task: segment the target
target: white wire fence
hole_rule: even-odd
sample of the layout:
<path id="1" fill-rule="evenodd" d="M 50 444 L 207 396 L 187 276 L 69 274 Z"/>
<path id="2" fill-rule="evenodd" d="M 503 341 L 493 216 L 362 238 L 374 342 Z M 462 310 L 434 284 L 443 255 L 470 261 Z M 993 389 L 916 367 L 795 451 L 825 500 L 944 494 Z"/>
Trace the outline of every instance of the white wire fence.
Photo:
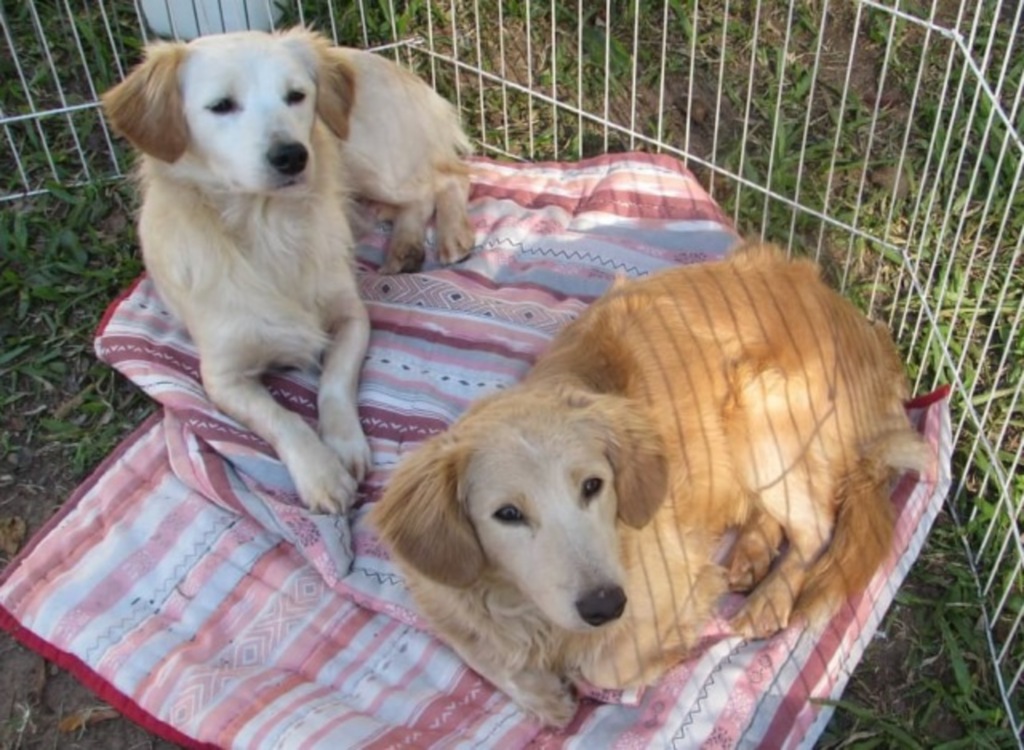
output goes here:
<path id="1" fill-rule="evenodd" d="M 1024 690 L 1024 582 L 1022 434 L 1024 247 L 1024 127 L 1024 2 L 983 0 L 755 0 L 549 0 L 402 0 L 320 1 L 203 0 L 43 0 L 0 5 L 0 207 L 73 185 L 122 178 L 131 167 L 124 144 L 115 139 L 98 111 L 98 94 L 125 75 L 157 28 L 178 36 L 254 25 L 311 24 L 343 44 L 379 49 L 414 68 L 457 105 L 484 154 L 523 159 L 568 159 L 626 149 L 657 150 L 681 157 L 743 229 L 816 255 L 840 286 L 874 316 L 889 323 L 911 366 L 917 391 L 952 385 L 958 483 L 948 503 L 978 585 L 982 625 L 1007 713 L 1019 738 Z"/>

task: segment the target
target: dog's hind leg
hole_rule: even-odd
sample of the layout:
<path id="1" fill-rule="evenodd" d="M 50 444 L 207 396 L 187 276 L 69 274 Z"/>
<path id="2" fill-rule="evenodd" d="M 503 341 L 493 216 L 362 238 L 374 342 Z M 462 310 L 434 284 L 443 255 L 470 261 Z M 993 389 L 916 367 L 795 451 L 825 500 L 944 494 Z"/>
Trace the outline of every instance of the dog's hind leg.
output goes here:
<path id="1" fill-rule="evenodd" d="M 810 571 L 828 544 L 834 524 L 834 510 L 830 507 L 835 488 L 824 481 L 825 473 L 817 473 L 819 487 L 811 479 L 812 470 L 806 466 L 794 466 L 774 483 L 760 491 L 761 508 L 775 520 L 789 542 L 788 548 L 781 554 L 774 570 L 753 589 L 743 607 L 733 620 L 733 626 L 748 639 L 769 637 L 788 625 L 794 607 Z"/>
<path id="2" fill-rule="evenodd" d="M 772 562 L 778 553 L 784 535 L 781 525 L 771 516 L 754 506 L 749 517 L 741 529 L 730 556 L 728 580 L 730 590 L 737 592 L 748 592 L 760 583 L 768 573 Z"/>
<path id="3" fill-rule="evenodd" d="M 469 175 L 463 167 L 458 170 L 446 173 L 440 178 L 436 198 L 436 247 L 439 261 L 444 264 L 456 263 L 468 256 L 475 242 L 475 232 L 468 218 L 467 209 L 470 186 Z"/>
<path id="4" fill-rule="evenodd" d="M 406 203 L 396 208 L 392 236 L 388 247 L 386 260 L 381 269 L 381 273 L 390 274 L 419 271 L 422 267 L 424 259 L 424 248 L 427 224 L 434 210 L 433 196 L 428 199 L 422 199 Z"/>
<path id="5" fill-rule="evenodd" d="M 836 418 L 831 408 L 815 409 L 810 386 L 804 378 L 770 364 L 770 358 L 759 356 L 741 361 L 733 368 L 728 422 L 735 446 L 738 471 L 760 514 L 770 517 L 754 523 L 763 525 L 760 533 L 768 532 L 768 543 L 784 533 L 789 543 L 774 568 L 753 590 L 733 623 L 740 633 L 752 638 L 767 637 L 786 627 L 810 570 L 830 540 L 834 521 L 835 486 L 820 433 Z M 734 558 L 730 583 L 735 587 L 747 577 Z M 766 544 L 758 554 L 765 565 L 763 554 L 774 545 Z M 747 545 L 757 542 L 756 535 L 747 538 Z"/>

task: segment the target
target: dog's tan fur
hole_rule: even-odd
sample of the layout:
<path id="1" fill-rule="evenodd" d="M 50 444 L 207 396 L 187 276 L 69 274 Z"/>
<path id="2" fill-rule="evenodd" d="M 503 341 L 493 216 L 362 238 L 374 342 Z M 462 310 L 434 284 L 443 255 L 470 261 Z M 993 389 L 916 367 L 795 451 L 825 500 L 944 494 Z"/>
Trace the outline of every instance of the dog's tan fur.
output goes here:
<path id="1" fill-rule="evenodd" d="M 301 499 L 316 511 L 345 511 L 371 459 L 358 417 L 356 391 L 369 336 L 369 323 L 352 269 L 351 193 L 391 204 L 397 222 L 386 270 L 412 270 L 422 262 L 426 223 L 437 208 L 437 246 L 443 262 L 459 261 L 469 250 L 473 237 L 466 213 L 468 172 L 458 156 L 469 149 L 453 109 L 424 83 L 392 63 L 369 53 L 331 47 L 323 37 L 301 28 L 277 34 L 245 32 L 204 37 L 189 43 L 161 43 L 148 47 L 146 59 L 102 99 L 108 119 L 138 150 L 142 203 L 138 230 L 147 272 L 167 305 L 184 322 L 199 351 L 203 383 L 213 403 L 268 441 L 291 472 Z M 258 379 L 270 366 L 316 366 L 323 356 L 319 396 L 320 436 L 295 413 L 276 403 Z M 282 173 L 270 159 L 280 145 L 300 146 L 309 157 L 296 172 Z"/>
<path id="2" fill-rule="evenodd" d="M 600 687 L 620 687 L 652 680 L 687 653 L 725 588 L 753 589 L 733 624 L 745 637 L 768 637 L 798 615 L 816 626 L 865 585 L 889 550 L 893 526 L 887 485 L 896 468 L 924 469 L 928 451 L 905 417 L 906 381 L 887 331 L 871 324 L 820 279 L 814 263 L 788 260 L 773 247 L 748 243 L 723 262 L 674 269 L 641 281 L 619 284 L 562 332 L 520 385 L 476 403 L 447 433 L 429 441 L 401 463 L 372 517 L 401 568 L 425 617 L 471 666 L 548 724 L 563 725 L 572 717 L 575 703 L 564 681 L 581 678 Z M 621 618 L 595 628 L 573 616 L 572 604 L 594 582 L 620 582 L 629 600 Z M 730 562 L 723 568 L 713 562 L 717 544 L 730 526 L 741 530 Z M 583 476 L 608 478 L 607 489 L 583 502 L 579 487 Z M 511 524 L 498 521 L 494 510 L 514 504 L 527 520 Z"/>

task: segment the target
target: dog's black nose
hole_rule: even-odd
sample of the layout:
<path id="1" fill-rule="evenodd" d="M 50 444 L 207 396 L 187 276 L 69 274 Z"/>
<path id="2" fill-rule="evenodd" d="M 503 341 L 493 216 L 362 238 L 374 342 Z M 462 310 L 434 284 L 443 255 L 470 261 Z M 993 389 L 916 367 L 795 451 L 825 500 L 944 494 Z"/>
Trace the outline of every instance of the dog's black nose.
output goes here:
<path id="1" fill-rule="evenodd" d="M 305 146 L 297 142 L 288 142 L 286 143 L 278 143 L 271 147 L 267 154 L 267 158 L 271 166 L 278 172 L 284 175 L 293 176 L 302 172 L 305 168 L 308 161 L 308 152 Z"/>
<path id="2" fill-rule="evenodd" d="M 626 593 L 618 586 L 595 588 L 583 597 L 576 601 L 576 607 L 579 614 L 584 621 L 595 627 L 619 618 L 623 614 L 627 600 Z"/>

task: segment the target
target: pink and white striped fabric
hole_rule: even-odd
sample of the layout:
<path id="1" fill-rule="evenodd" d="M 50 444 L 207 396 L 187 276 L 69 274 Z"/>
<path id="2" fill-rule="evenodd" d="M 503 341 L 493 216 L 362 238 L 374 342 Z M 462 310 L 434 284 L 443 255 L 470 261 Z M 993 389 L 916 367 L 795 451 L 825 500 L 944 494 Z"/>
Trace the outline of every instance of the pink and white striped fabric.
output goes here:
<path id="1" fill-rule="evenodd" d="M 374 325 L 360 391 L 361 417 L 373 450 L 375 468 L 361 489 L 361 504 L 348 520 L 312 515 L 297 505 L 290 478 L 262 441 L 213 409 L 200 386 L 194 348 L 144 279 L 113 304 L 97 335 L 97 352 L 164 407 L 110 457 L 6 570 L 0 582 L 0 623 L 23 641 L 71 671 L 128 716 L 183 746 L 260 748 L 375 747 L 795 747 L 813 744 L 832 711 L 818 701 L 838 697 L 926 536 L 949 485 L 950 432 L 945 391 L 910 404 L 910 414 L 935 449 L 935 467 L 928 477 L 904 477 L 893 490 L 899 526 L 891 557 L 866 594 L 845 608 L 818 639 L 793 628 L 766 642 L 745 643 L 718 626 L 694 656 L 642 693 L 583 700 L 577 718 L 564 733 L 541 729 L 425 630 L 397 574 L 364 518 L 400 457 L 449 424 L 475 398 L 518 381 L 557 330 L 607 287 L 617 273 L 637 277 L 671 265 L 719 258 L 736 239 L 726 219 L 680 163 L 665 157 L 631 153 L 568 164 L 512 165 L 476 160 L 471 214 L 478 240 L 472 258 L 452 269 L 429 265 L 420 275 L 380 276 L 384 230 L 363 239 L 358 250 L 361 289 Z M 316 375 L 288 371 L 267 378 L 277 397 L 306 417 L 315 418 Z"/>

